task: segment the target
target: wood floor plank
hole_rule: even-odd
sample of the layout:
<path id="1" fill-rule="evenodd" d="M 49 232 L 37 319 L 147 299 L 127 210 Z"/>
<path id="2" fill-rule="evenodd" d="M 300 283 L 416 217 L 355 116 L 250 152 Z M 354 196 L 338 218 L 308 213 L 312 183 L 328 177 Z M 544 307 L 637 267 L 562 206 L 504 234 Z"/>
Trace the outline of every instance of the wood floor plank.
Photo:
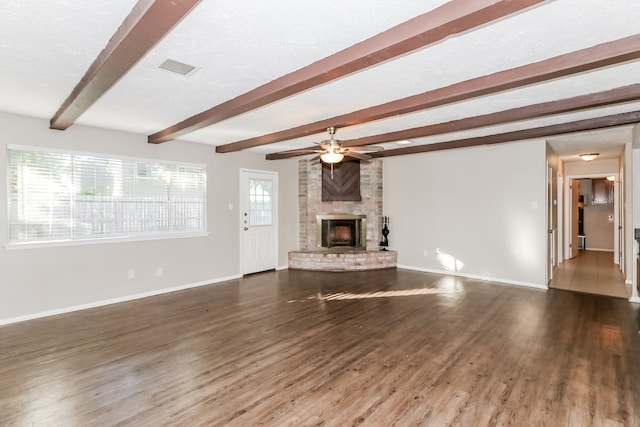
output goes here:
<path id="1" fill-rule="evenodd" d="M 0 425 L 129 426 L 400 426 L 419 425 L 492 426 L 563 425 L 598 426 L 640 426 L 640 344 L 638 307 L 623 299 L 553 289 L 548 291 L 404 270 L 385 270 L 373 272 L 326 273 L 291 270 L 265 273 L 214 285 L 104 307 L 0 327 Z"/>

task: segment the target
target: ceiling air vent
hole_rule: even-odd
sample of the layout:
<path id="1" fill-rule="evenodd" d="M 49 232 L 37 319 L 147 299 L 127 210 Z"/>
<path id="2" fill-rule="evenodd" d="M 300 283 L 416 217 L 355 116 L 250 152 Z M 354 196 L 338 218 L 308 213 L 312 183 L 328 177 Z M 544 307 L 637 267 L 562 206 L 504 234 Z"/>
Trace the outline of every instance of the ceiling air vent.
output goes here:
<path id="1" fill-rule="evenodd" d="M 177 61 L 170 59 L 166 59 L 158 68 L 171 72 L 179 74 L 184 76 L 188 76 L 194 73 L 198 69 L 194 66 L 190 65 Z"/>

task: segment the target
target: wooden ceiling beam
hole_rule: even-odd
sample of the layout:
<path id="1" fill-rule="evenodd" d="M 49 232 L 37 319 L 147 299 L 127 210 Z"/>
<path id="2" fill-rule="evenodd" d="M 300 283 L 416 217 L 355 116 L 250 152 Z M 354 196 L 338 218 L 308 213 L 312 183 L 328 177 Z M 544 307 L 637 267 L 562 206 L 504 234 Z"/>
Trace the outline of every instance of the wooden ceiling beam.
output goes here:
<path id="1" fill-rule="evenodd" d="M 143 57 L 179 22 L 198 4 L 201 0 L 139 0 L 105 47 L 94 61 L 80 81 L 50 120 L 50 129 L 65 130 L 70 126 L 98 99 L 107 91 Z"/>
<path id="2" fill-rule="evenodd" d="M 444 105 L 525 86 L 625 62 L 640 58 L 640 34 L 627 37 L 521 66 L 468 80 L 401 99 L 281 131 L 216 147 L 216 152 L 229 152 L 283 141 L 323 132 L 329 127 L 342 128 Z"/>
<path id="3" fill-rule="evenodd" d="M 232 99 L 186 119 L 172 126 L 148 136 L 148 143 L 162 143 L 224 120 L 266 105 L 374 65 L 442 40 L 452 35 L 461 33 L 522 10 L 545 0 L 453 0 L 435 9 L 352 46 L 279 78 Z"/>
<path id="4" fill-rule="evenodd" d="M 631 112 L 586 119 L 565 123 L 484 136 L 415 146 L 369 153 L 370 157 L 378 158 L 453 149 L 512 142 L 530 139 L 541 138 L 583 131 L 588 131 L 612 127 L 633 124 L 640 122 L 640 110 Z"/>
<path id="5" fill-rule="evenodd" d="M 640 84 L 634 84 L 605 91 L 531 105 L 445 122 L 376 135 L 349 140 L 343 140 L 343 146 L 348 147 L 377 144 L 437 135 L 530 119 L 594 108 L 620 103 L 640 100 Z M 298 150 L 311 150 L 318 147 L 310 147 L 265 155 L 267 160 L 272 160 L 284 159 L 302 155 Z"/>

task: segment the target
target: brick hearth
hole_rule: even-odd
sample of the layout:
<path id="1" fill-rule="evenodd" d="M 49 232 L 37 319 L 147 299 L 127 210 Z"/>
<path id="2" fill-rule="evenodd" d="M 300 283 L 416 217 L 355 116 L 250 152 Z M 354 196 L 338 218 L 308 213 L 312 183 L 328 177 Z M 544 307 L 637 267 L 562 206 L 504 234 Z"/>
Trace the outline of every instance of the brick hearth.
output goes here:
<path id="1" fill-rule="evenodd" d="M 397 251 L 362 251 L 329 252 L 327 251 L 293 251 L 288 254 L 289 269 L 317 270 L 328 271 L 354 271 L 371 270 L 391 268 L 396 268 L 397 262 Z"/>

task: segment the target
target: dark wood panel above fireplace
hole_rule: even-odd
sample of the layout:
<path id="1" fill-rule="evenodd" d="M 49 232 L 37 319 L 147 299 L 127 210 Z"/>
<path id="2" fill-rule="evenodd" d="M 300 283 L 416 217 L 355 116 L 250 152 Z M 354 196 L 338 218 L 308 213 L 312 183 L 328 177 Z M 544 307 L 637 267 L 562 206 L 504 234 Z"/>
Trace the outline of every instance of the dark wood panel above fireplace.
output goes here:
<path id="1" fill-rule="evenodd" d="M 360 160 L 353 160 L 343 161 L 333 165 L 333 171 L 331 171 L 331 165 L 322 163 L 322 202 L 335 201 L 361 201 L 360 182 Z"/>

